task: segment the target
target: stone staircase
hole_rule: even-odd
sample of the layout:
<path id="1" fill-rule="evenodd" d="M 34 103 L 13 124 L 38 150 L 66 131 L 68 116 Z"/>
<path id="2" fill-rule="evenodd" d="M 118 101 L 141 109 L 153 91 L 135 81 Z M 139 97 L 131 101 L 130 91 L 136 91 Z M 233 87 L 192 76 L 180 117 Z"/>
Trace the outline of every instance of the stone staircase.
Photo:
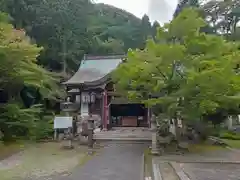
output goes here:
<path id="1" fill-rule="evenodd" d="M 132 128 L 115 128 L 111 130 L 107 131 L 95 131 L 94 138 L 95 140 L 108 141 L 151 141 L 151 133 L 149 128 L 134 128 L 130 127 Z"/>

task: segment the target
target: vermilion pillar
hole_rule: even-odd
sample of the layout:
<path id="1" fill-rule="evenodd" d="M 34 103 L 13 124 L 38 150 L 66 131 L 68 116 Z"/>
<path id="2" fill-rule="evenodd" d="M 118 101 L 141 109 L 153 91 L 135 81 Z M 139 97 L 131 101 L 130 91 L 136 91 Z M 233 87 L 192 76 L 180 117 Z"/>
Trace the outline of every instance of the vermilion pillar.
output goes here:
<path id="1" fill-rule="evenodd" d="M 106 130 L 107 130 L 107 126 L 108 116 L 108 101 L 107 103 L 108 99 L 107 96 L 107 92 L 108 91 L 104 90 L 103 95 L 103 129 Z"/>

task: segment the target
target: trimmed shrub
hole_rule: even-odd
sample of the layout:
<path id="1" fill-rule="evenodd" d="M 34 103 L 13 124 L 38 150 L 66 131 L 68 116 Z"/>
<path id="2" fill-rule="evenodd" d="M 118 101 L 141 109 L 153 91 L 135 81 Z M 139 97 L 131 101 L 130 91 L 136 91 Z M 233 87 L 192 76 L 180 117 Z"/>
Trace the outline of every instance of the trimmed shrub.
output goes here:
<path id="1" fill-rule="evenodd" d="M 219 137 L 223 139 L 236 140 L 240 140 L 240 134 L 233 132 L 223 132 L 225 133 L 221 133 Z"/>

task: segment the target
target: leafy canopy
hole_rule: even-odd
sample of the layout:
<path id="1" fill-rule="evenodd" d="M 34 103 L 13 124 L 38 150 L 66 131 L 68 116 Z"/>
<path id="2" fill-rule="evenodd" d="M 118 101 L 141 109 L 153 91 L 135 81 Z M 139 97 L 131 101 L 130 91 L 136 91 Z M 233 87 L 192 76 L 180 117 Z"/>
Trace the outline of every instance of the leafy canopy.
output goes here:
<path id="1" fill-rule="evenodd" d="M 24 31 L 14 29 L 12 25 L 8 23 L 8 16 L 0 12 L 0 84 L 0 91 L 1 95 L 0 108 L 0 131 L 4 132 L 4 138 L 12 138 L 13 135 L 24 134 L 19 132 L 29 132 L 31 134 L 34 129 L 38 126 L 37 124 L 40 120 L 40 114 L 42 110 L 40 105 L 36 105 L 30 108 L 26 109 L 20 94 L 24 88 L 29 88 L 33 89 L 40 94 L 42 99 L 55 99 L 61 93 L 57 84 L 58 80 L 57 76 L 38 65 L 36 59 L 39 55 L 41 48 L 36 45 L 31 43 L 30 39 L 26 36 Z M 3 98 L 6 102 L 1 102 Z M 28 96 L 33 95 L 29 93 Z"/>
<path id="2" fill-rule="evenodd" d="M 128 56 L 126 62 L 122 63 L 113 75 L 118 90 L 123 92 L 131 99 L 142 101 L 146 104 L 150 106 L 160 107 L 164 114 L 172 116 L 178 111 L 182 112 L 186 119 L 198 118 L 205 114 L 216 112 L 219 109 L 238 109 L 240 100 L 238 95 L 240 91 L 240 85 L 239 68 L 240 58 L 239 43 L 228 42 L 221 37 L 214 35 L 210 35 L 200 32 L 200 29 L 206 25 L 204 21 L 195 10 L 190 8 L 184 10 L 170 23 L 158 29 L 157 41 L 148 40 L 145 50 L 132 50 L 128 52 Z M 157 98 L 152 96 L 157 94 Z"/>
<path id="3" fill-rule="evenodd" d="M 37 62 L 36 58 L 37 58 L 42 48 L 38 47 L 34 44 L 31 44 L 30 40 L 25 34 L 24 30 L 18 30 L 14 29 L 12 25 L 7 22 L 7 18 L 5 14 L 0 14 L 0 58 L 1 62 L 0 69 L 1 78 L 0 84 L 0 88 L 5 90 L 18 92 L 25 86 L 33 87 L 38 88 L 43 97 L 49 97 L 52 91 L 57 89 L 56 81 L 58 80 L 56 75 L 54 78 L 54 74 L 48 71 L 36 64 Z"/>

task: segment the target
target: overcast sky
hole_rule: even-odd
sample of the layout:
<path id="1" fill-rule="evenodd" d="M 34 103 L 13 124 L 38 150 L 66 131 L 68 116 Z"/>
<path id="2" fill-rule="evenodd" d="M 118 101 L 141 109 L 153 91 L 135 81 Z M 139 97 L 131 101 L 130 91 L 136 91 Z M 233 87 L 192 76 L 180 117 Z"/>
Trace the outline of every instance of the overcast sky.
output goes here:
<path id="1" fill-rule="evenodd" d="M 166 22 L 170 20 L 177 4 L 177 1 L 179 0 L 95 0 L 95 2 L 99 2 L 113 5 L 119 8 L 124 9 L 134 14 L 139 17 L 141 17 L 145 14 L 147 14 L 150 16 L 151 20 L 157 20 L 161 22 Z"/>

